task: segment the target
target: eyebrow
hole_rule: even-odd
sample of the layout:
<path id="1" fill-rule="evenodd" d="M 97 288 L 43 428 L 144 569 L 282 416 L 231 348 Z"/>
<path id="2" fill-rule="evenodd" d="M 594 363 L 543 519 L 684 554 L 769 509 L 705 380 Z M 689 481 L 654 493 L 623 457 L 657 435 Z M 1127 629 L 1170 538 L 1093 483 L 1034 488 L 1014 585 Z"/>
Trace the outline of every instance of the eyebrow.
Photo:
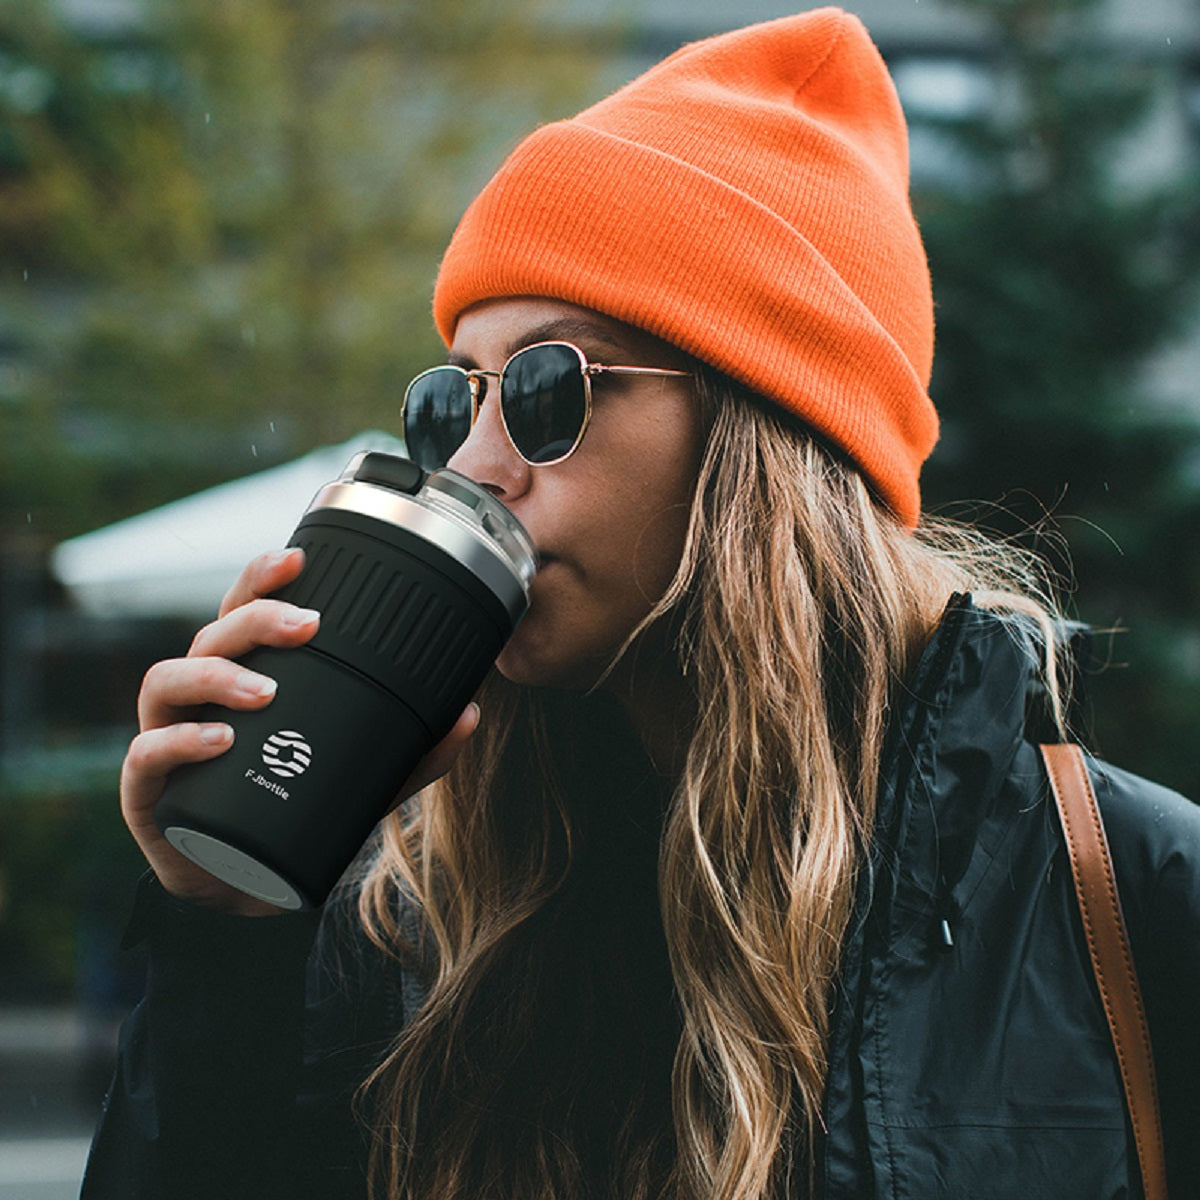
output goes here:
<path id="1" fill-rule="evenodd" d="M 525 330 L 505 347 L 505 358 L 510 357 L 522 348 L 541 342 L 552 341 L 565 341 L 586 343 L 580 347 L 586 351 L 590 346 L 611 351 L 618 356 L 627 356 L 628 350 L 603 324 L 584 317 L 565 316 L 550 320 Z M 452 353 L 448 355 L 447 363 L 469 369 L 477 365 L 470 356 Z"/>

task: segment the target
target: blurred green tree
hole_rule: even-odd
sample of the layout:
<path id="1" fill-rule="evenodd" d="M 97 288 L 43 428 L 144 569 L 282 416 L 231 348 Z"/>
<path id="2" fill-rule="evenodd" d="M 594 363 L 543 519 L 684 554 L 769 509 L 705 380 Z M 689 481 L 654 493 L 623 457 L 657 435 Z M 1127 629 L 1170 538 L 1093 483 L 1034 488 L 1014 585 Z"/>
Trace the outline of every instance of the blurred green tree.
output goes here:
<path id="1" fill-rule="evenodd" d="M 465 201 L 510 142 L 533 123 L 574 107 L 591 74 L 589 53 L 543 18 L 544 0 L 523 0 L 500 7 L 478 0 L 431 5 L 330 0 L 144 0 L 142 18 L 122 28 L 64 26 L 60 7 L 41 0 L 12 0 L 0 10 L 0 498 L 6 527 L 27 517 L 50 541 L 369 427 L 394 427 L 403 380 L 439 354 L 427 308 L 437 258 Z"/>
<path id="2" fill-rule="evenodd" d="M 1087 682 L 1096 743 L 1109 757 L 1200 796 L 1200 761 L 1193 742 L 1200 714 L 1200 433 L 1197 415 L 1156 398 L 1147 362 L 1173 338 L 1196 327 L 1195 284 L 1200 257 L 1200 187 L 1184 162 L 1175 172 L 1131 174 L 1127 165 L 1145 134 L 1152 103 L 1179 65 L 1140 57 L 1096 32 L 1099 0 L 953 0 L 986 20 L 991 103 L 939 130 L 955 154 L 954 184 L 921 188 L 917 201 L 933 269 L 938 310 L 938 364 L 932 389 L 944 422 L 943 441 L 923 477 L 927 502 L 948 515 L 972 517 L 1013 538 L 1032 527 L 1061 570 L 1073 572 L 1080 615 L 1098 628 L 1130 631 L 1097 644 L 1112 666 Z"/>

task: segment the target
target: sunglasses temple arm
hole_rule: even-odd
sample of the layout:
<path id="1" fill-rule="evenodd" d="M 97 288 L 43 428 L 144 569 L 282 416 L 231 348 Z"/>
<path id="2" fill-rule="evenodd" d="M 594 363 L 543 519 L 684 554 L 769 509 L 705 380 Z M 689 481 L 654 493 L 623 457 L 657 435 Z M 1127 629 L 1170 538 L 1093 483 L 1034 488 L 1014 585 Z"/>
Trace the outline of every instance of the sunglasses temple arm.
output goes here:
<path id="1" fill-rule="evenodd" d="M 587 375 L 593 375 L 603 373 L 673 377 L 690 377 L 693 373 L 685 370 L 673 369 L 617 365 L 595 364 L 589 363 L 587 367 Z"/>

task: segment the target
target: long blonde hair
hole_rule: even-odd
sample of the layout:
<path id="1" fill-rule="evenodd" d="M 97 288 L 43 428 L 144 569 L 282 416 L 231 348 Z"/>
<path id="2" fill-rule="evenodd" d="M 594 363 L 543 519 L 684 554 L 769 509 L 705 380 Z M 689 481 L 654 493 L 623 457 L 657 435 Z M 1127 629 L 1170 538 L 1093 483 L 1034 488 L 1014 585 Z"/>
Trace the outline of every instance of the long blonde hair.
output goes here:
<path id="1" fill-rule="evenodd" d="M 808 1185 L 826 1070 L 827 1009 L 864 851 L 871 835 L 884 736 L 895 686 L 910 673 L 951 593 L 972 590 L 978 602 L 1025 612 L 1044 628 L 1051 697 L 1059 705 L 1050 614 L 1035 559 L 951 526 L 907 531 L 881 510 L 856 470 L 781 414 L 709 370 L 701 368 L 698 388 L 710 429 L 678 574 L 645 623 L 667 622 L 699 705 L 684 768 L 648 837 L 658 856 L 657 897 L 669 994 L 655 1017 L 637 1017 L 639 986 L 610 987 L 611 961 L 595 971 L 572 923 L 583 910 L 570 888 L 590 818 L 573 796 L 570 741 L 587 742 L 586 698 L 546 695 L 491 680 L 482 729 L 448 775 L 391 818 L 360 894 L 361 920 L 381 948 L 431 965 L 432 989 L 369 1082 L 374 1177 L 389 1198 L 556 1200 L 600 1195 L 629 1200 L 769 1200 Z M 615 1108 L 568 1059 L 581 1053 L 614 1060 L 605 1081 L 625 1094 Z M 424 949 L 405 944 L 397 914 L 407 904 L 421 913 Z M 617 1011 L 602 1020 L 589 1010 L 597 992 Z"/>

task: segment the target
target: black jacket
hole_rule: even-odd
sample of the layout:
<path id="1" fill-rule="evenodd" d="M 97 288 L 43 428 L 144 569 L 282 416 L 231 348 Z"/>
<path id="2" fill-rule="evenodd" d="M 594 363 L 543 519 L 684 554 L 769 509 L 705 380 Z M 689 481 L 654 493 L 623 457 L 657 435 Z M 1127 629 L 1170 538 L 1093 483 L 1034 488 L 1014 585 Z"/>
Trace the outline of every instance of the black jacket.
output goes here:
<path id="1" fill-rule="evenodd" d="M 1058 822 L 1036 746 L 1043 705 L 1030 651 L 1018 625 L 963 603 L 953 605 L 894 709 L 870 869 L 865 871 L 835 993 L 818 1183 L 825 1200 L 1001 1200 L 1113 1200 L 1141 1195 L 1120 1080 L 1091 970 Z M 147 996 L 122 1030 L 119 1068 L 92 1151 L 81 1200 L 303 1197 L 362 1199 L 364 1143 L 352 1115 L 353 1091 L 421 997 L 421 982 L 372 950 L 343 904 L 315 914 L 251 920 L 220 916 L 173 902 L 149 879 L 141 887 L 131 931 L 152 946 Z M 1156 1053 L 1173 1200 L 1200 1198 L 1200 810 L 1174 794 L 1092 759 L 1089 763 L 1110 842 Z"/>

